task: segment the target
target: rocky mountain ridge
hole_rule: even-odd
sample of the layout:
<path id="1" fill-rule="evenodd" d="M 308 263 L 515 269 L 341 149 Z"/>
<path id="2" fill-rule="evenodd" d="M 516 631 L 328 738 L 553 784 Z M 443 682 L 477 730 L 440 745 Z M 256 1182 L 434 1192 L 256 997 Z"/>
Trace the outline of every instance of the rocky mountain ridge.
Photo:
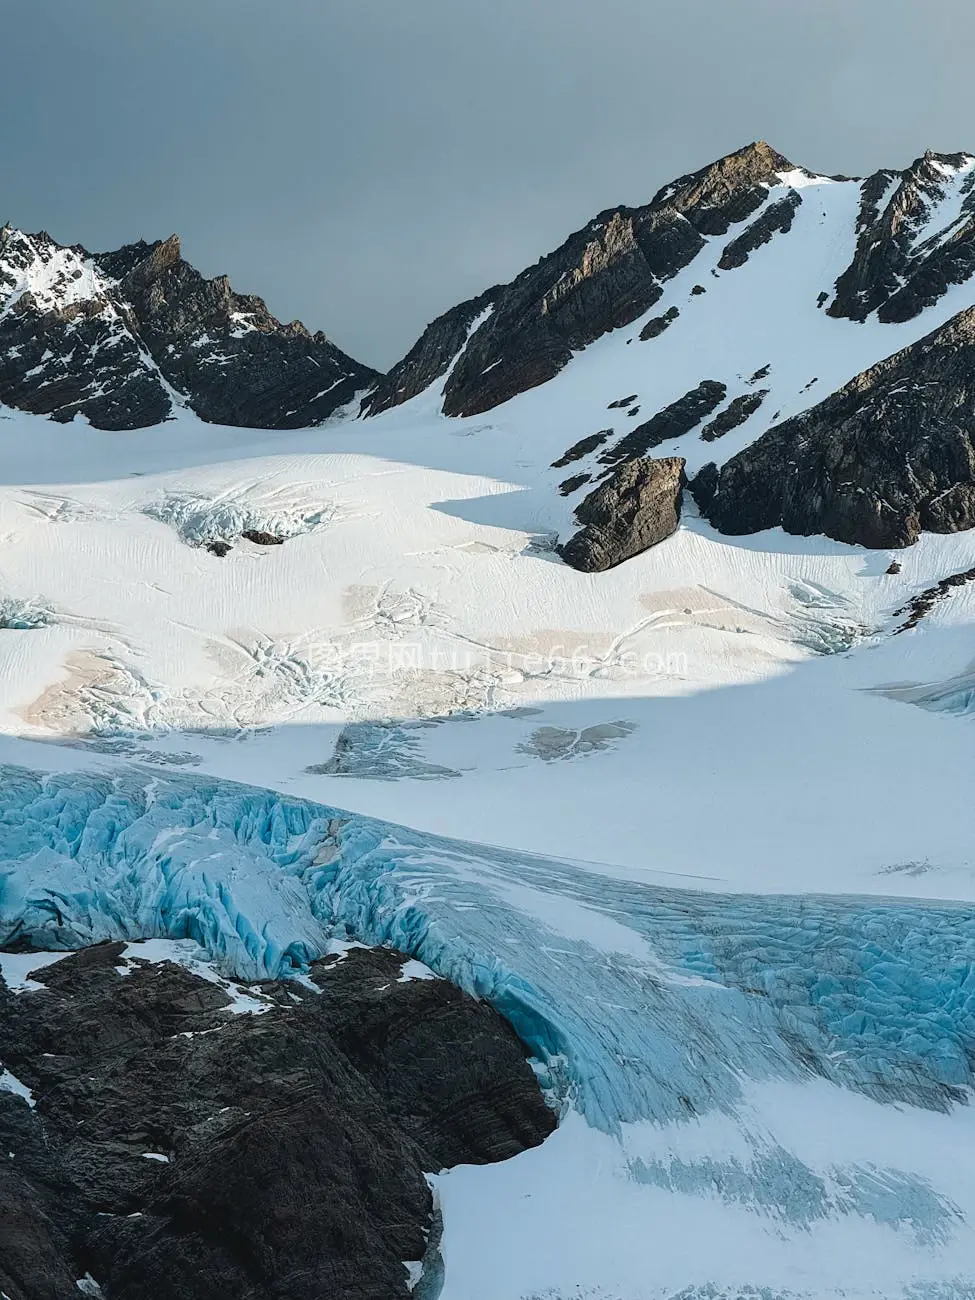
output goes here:
<path id="1" fill-rule="evenodd" d="M 841 541 L 877 548 L 911 546 L 923 530 L 946 533 L 975 528 L 975 308 L 969 308 L 913 346 L 876 365 L 808 411 L 773 428 L 719 469 L 707 465 L 691 485 L 702 511 L 724 533 L 750 533 L 777 526 L 801 535 L 822 533 Z"/>
<path id="2" fill-rule="evenodd" d="M 45 233 L 31 235 L 6 227 L 0 234 L 0 403 L 65 422 L 80 414 L 99 428 L 122 430 L 156 425 L 184 405 L 209 422 L 264 428 L 293 428 L 321 422 L 374 383 L 377 374 L 344 354 L 321 333 L 311 334 L 298 321 L 282 326 L 257 296 L 235 294 L 225 276 L 207 280 L 183 258 L 177 236 L 150 244 L 141 241 L 107 254 L 92 255 L 80 246 L 62 246 Z"/>
<path id="3" fill-rule="evenodd" d="M 646 207 L 609 209 L 515 279 L 455 308 L 434 322 L 364 403 L 364 414 L 377 415 L 429 389 L 447 417 L 480 416 L 558 378 L 597 340 L 653 346 L 664 334 L 683 362 L 699 351 L 697 378 L 666 401 L 639 395 L 606 403 L 614 422 L 569 444 L 551 468 L 574 467 L 552 484 L 573 506 L 573 521 L 581 527 L 559 547 L 563 560 L 586 570 L 611 567 L 668 535 L 678 524 L 681 491 L 668 463 L 687 459 L 687 478 L 700 507 L 722 532 L 745 532 L 773 526 L 875 547 L 908 546 L 922 529 L 949 531 L 972 527 L 975 453 L 967 316 L 975 286 L 948 317 L 937 344 L 922 344 L 923 321 L 967 287 L 975 270 L 975 157 L 928 152 L 903 171 L 882 170 L 863 180 L 815 175 L 759 141 L 661 189 Z M 784 345 L 766 322 L 781 312 L 809 348 L 810 378 L 788 390 L 775 380 L 796 358 L 775 355 Z M 636 388 L 668 389 L 655 357 L 636 350 L 625 370 Z M 729 374 L 733 332 L 767 336 L 749 367 Z M 786 282 L 821 261 L 826 269 L 815 291 L 784 308 Z M 710 346 L 701 342 L 701 302 L 724 291 Z M 634 485 L 656 483 L 648 515 L 635 508 Z M 715 444 L 715 461 L 689 453 L 688 440 Z M 823 349 L 840 384 L 820 381 Z M 880 387 L 889 371 L 897 402 L 882 401 Z M 664 509 L 656 493 L 667 482 L 672 497 Z M 858 354 L 873 363 L 858 373 Z M 849 334 L 851 324 L 868 332 L 859 338 Z M 658 447 L 663 460 L 645 460 Z"/>
<path id="4" fill-rule="evenodd" d="M 632 399 L 609 401 L 575 381 L 563 454 L 551 456 L 552 492 L 566 500 L 573 521 L 560 535 L 562 559 L 610 566 L 635 553 L 636 538 L 663 539 L 662 521 L 680 518 L 679 478 L 718 529 L 735 533 L 774 525 L 872 546 L 906 546 L 924 529 L 971 528 L 972 432 L 966 313 L 975 303 L 975 156 L 927 152 L 900 172 L 884 168 L 863 180 L 816 175 L 759 140 L 671 183 L 642 206 L 609 208 L 507 284 L 494 286 L 436 319 L 388 375 L 378 376 L 296 322 L 282 326 L 259 298 L 236 294 L 225 277 L 207 281 L 182 258 L 177 238 L 97 255 L 5 228 L 0 240 L 0 403 L 67 421 L 78 413 L 100 428 L 126 429 L 156 424 L 183 407 L 214 423 L 267 428 L 306 427 L 336 415 L 387 416 L 423 393 L 449 418 L 479 417 L 544 388 L 532 420 L 564 420 L 563 387 L 596 350 L 632 348 L 615 368 L 632 384 Z M 599 547 L 569 544 L 616 500 L 630 502 L 633 475 L 674 484 L 674 500 L 648 523 L 638 513 L 603 535 Z M 897 356 L 898 414 L 881 396 L 885 363 Z M 682 473 L 631 468 L 658 450 L 662 460 L 682 460 Z M 595 409 L 589 428 L 574 423 L 581 398 Z M 941 330 L 936 360 L 920 340 Z M 952 386 L 927 401 L 932 384 Z"/>
<path id="5" fill-rule="evenodd" d="M 408 400 L 450 369 L 442 396 L 445 415 L 479 414 L 556 374 L 575 352 L 608 331 L 635 321 L 660 298 L 663 284 L 695 259 L 709 238 L 727 235 L 732 226 L 745 226 L 725 247 L 717 264 L 724 271 L 736 268 L 777 233 L 788 234 L 802 192 L 790 187 L 782 198 L 770 199 L 771 188 L 785 177 L 814 176 L 760 140 L 662 188 L 644 208 L 617 207 L 603 212 L 555 251 L 511 281 L 449 311 L 430 325 L 410 352 L 392 369 L 364 405 L 370 415 Z M 938 299 L 950 284 L 964 283 L 975 270 L 975 160 L 971 155 L 926 153 L 901 173 L 884 169 L 862 180 L 854 259 L 837 279 L 827 314 L 861 321 L 874 311 L 885 323 L 909 320 Z"/>
<path id="6" fill-rule="evenodd" d="M 639 319 L 662 295 L 662 284 L 691 262 L 705 245 L 705 237 L 724 235 L 733 223 L 744 221 L 767 200 L 767 184 L 780 173 L 794 170 L 788 160 L 761 141 L 665 186 L 646 207 L 608 209 L 509 284 L 497 287 L 439 317 L 366 401 L 365 411 L 372 415 L 411 398 L 452 367 L 443 390 L 443 412 L 452 416 L 484 413 L 526 389 L 546 382 L 568 363 L 574 353 L 606 333 Z"/>

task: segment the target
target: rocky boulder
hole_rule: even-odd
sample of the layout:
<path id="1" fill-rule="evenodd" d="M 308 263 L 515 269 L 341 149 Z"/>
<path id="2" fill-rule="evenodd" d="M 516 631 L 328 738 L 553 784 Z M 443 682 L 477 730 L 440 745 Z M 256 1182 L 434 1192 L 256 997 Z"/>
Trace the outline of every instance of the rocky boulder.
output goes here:
<path id="1" fill-rule="evenodd" d="M 661 542 L 676 531 L 680 517 L 685 461 L 677 456 L 662 459 L 638 458 L 626 462 L 580 503 L 575 512 L 576 519 L 584 526 L 561 548 L 561 556 L 567 564 L 583 572 L 599 572 L 613 567 Z"/>

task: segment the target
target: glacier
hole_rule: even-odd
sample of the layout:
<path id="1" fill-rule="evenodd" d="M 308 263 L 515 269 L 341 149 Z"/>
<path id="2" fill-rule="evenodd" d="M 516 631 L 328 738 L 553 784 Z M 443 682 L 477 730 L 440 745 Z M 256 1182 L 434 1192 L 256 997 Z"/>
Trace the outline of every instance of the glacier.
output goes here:
<path id="1" fill-rule="evenodd" d="M 607 1133 L 641 1120 L 665 1122 L 735 1107 L 744 1080 L 821 1078 L 879 1100 L 943 1109 L 966 1099 L 975 1074 L 975 915 L 967 904 L 879 898 L 721 894 L 663 887 L 533 855 L 454 841 L 302 800 L 221 780 L 129 769 L 43 774 L 8 765 L 0 770 L 0 947 L 73 948 L 104 939 L 189 938 L 203 946 L 226 975 L 245 981 L 297 976 L 338 937 L 394 946 L 503 1012 L 541 1065 L 553 1094 Z"/>
<path id="2" fill-rule="evenodd" d="M 750 1295 L 803 1300 L 969 1300 L 975 1293 L 975 1190 L 939 1124 L 964 1148 L 975 1062 L 975 914 L 964 904 L 875 897 L 714 893 L 620 878 L 602 867 L 445 838 L 261 788 L 108 760 L 102 768 L 45 773 L 14 765 L 0 766 L 0 947 L 65 951 L 105 939 L 194 941 L 226 979 L 301 978 L 309 962 L 349 940 L 394 946 L 503 1012 L 524 1041 L 561 1126 L 544 1145 L 500 1166 L 446 1171 L 434 1179 L 445 1216 L 444 1258 L 428 1262 L 431 1295 L 447 1300 L 566 1300 L 659 1300 Z M 504 1243 L 504 1268 L 485 1256 L 488 1241 Z M 884 1261 L 865 1281 L 858 1260 Z M 687 1253 L 699 1233 L 709 1246 Z"/>

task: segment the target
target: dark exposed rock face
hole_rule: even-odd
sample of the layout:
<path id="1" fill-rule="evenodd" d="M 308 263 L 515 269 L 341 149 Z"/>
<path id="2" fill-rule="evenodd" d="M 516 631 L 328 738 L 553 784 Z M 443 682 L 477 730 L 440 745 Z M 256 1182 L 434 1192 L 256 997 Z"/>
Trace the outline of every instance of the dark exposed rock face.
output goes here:
<path id="1" fill-rule="evenodd" d="M 901 174 L 883 170 L 863 182 L 861 208 L 857 226 L 858 240 L 853 262 L 837 280 L 835 297 L 828 309 L 830 315 L 862 321 L 875 310 L 884 323 L 909 320 L 938 300 L 950 285 L 965 282 L 975 271 L 975 172 L 962 182 L 962 201 L 956 222 L 945 230 L 939 223 L 930 229 L 927 224 L 934 205 L 944 198 L 949 169 L 957 169 L 965 163 L 965 154 L 944 155 L 927 152 Z M 881 202 L 894 186 L 889 198 L 881 209 Z"/>
<path id="2" fill-rule="evenodd" d="M 725 234 L 732 223 L 744 220 L 767 200 L 767 186 L 792 165 L 762 141 L 736 152 L 663 188 L 646 207 L 609 209 L 512 282 L 455 309 L 431 325 L 405 359 L 392 370 L 365 406 L 370 415 L 399 403 L 441 376 L 462 347 L 444 388 L 443 410 L 446 415 L 471 415 L 487 411 L 519 393 L 553 378 L 573 354 L 610 330 L 632 323 L 661 297 L 663 283 L 692 261 L 708 236 Z M 466 331 L 489 301 L 493 309 L 465 343 Z"/>
<path id="3" fill-rule="evenodd" d="M 639 336 L 642 341 L 649 341 L 661 335 L 679 316 L 679 310 L 676 306 L 672 306 L 666 312 L 659 316 L 650 319 L 642 328 Z"/>
<path id="4" fill-rule="evenodd" d="M 284 538 L 276 534 L 269 533 L 262 530 L 246 529 L 241 534 L 242 538 L 252 542 L 254 544 L 262 546 L 274 546 L 283 544 Z"/>
<path id="5" fill-rule="evenodd" d="M 206 280 L 182 258 L 177 237 L 153 244 L 137 243 L 108 254 L 93 256 L 80 247 L 64 248 L 45 234 L 29 236 L 9 229 L 0 238 L 0 403 L 68 422 L 78 412 L 102 429 L 127 429 L 157 424 L 172 414 L 174 393 L 206 421 L 254 427 L 289 428 L 318 423 L 379 377 L 341 352 L 322 333 L 312 334 L 297 322 L 282 326 L 268 311 L 261 298 L 234 294 L 226 277 Z"/>
<path id="6" fill-rule="evenodd" d="M 685 463 L 681 457 L 659 459 L 637 458 L 626 462 L 604 483 L 586 497 L 576 509 L 575 516 L 583 527 L 560 549 L 563 560 L 572 567 L 584 572 L 599 572 L 611 568 L 659 543 L 675 532 L 679 523 Z"/>
<path id="7" fill-rule="evenodd" d="M 739 534 L 780 525 L 793 534 L 824 534 L 842 541 L 876 548 L 912 545 L 922 530 L 952 532 L 975 527 L 975 308 L 970 308 L 916 343 L 866 371 L 806 413 L 773 428 L 717 471 L 708 466 L 691 485 L 701 509 L 722 532 Z"/>
<path id="8" fill-rule="evenodd" d="M 673 439 L 679 438 L 693 429 L 724 401 L 727 391 L 726 386 L 719 381 L 703 380 L 699 385 L 634 429 L 600 456 L 601 463 L 616 465 L 623 461 L 643 456 L 651 449 Z"/>
<path id="9" fill-rule="evenodd" d="M 730 270 L 744 265 L 752 252 L 770 241 L 776 233 L 786 233 L 791 229 L 795 213 L 802 202 L 800 193 L 793 189 L 782 199 L 766 207 L 745 230 L 725 247 L 718 264 L 721 270 Z"/>
<path id="10" fill-rule="evenodd" d="M 906 622 L 896 630 L 895 634 L 913 629 L 935 606 L 950 596 L 953 591 L 975 581 L 975 567 L 950 575 L 917 595 L 906 605 L 896 611 L 895 616 L 908 615 Z M 895 573 L 900 571 L 900 566 L 893 562 L 886 572 Z"/>
<path id="11" fill-rule="evenodd" d="M 734 152 L 703 169 L 680 178 L 655 196 L 652 205 L 667 203 L 686 216 L 700 233 L 710 236 L 724 235 L 732 224 L 745 220 L 767 200 L 766 184 L 776 181 L 779 173 L 794 170 L 793 164 L 762 140 Z"/>
<path id="12" fill-rule="evenodd" d="M 403 957 L 380 950 L 352 950 L 343 962 L 312 967 L 320 995 L 296 985 L 265 985 L 266 1015 L 229 1015 L 224 990 L 172 964 L 133 965 L 129 975 L 117 974 L 122 944 L 86 949 L 36 974 L 47 990 L 13 995 L 0 983 L 0 1058 L 37 1099 L 33 1112 L 22 1099 L 0 1090 L 0 1288 L 12 1300 L 66 1300 L 79 1294 L 75 1281 L 90 1272 L 109 1300 L 206 1300 L 230 1296 L 259 1300 L 407 1300 L 406 1261 L 423 1259 L 433 1213 L 425 1173 L 458 1163 L 501 1160 L 543 1140 L 555 1125 L 514 1033 L 498 1015 L 442 981 L 399 981 Z"/>
<path id="13" fill-rule="evenodd" d="M 431 323 L 411 350 L 379 384 L 375 392 L 368 396 L 363 405 L 364 413 L 375 414 L 409 400 L 446 373 L 452 360 L 465 345 L 473 323 L 492 306 L 501 289 L 495 286 L 476 298 L 460 304 Z"/>
<path id="14" fill-rule="evenodd" d="M 605 429 L 581 439 L 570 447 L 562 456 L 552 463 L 552 468 L 561 468 L 582 458 L 598 448 L 613 433 L 613 429 Z"/>
<path id="15" fill-rule="evenodd" d="M 707 462 L 693 478 L 689 479 L 687 486 L 702 515 L 709 516 L 710 507 L 716 493 L 718 485 L 719 473 L 717 466 L 714 462 Z"/>
<path id="16" fill-rule="evenodd" d="M 570 477 L 563 481 L 559 485 L 559 491 L 562 496 L 567 496 L 571 495 L 591 479 L 591 475 L 587 473 L 581 473 Z"/>
<path id="17" fill-rule="evenodd" d="M 761 406 L 769 390 L 756 390 L 758 391 L 736 397 L 725 410 L 721 412 L 701 430 L 701 438 L 705 441 L 714 441 L 744 423 Z"/>

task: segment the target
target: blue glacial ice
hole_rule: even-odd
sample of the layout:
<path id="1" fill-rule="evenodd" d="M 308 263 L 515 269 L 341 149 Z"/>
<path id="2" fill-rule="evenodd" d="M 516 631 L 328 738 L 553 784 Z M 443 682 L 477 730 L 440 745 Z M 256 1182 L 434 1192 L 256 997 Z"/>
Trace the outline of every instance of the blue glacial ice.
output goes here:
<path id="1" fill-rule="evenodd" d="M 744 1081 L 820 1077 L 876 1098 L 944 1109 L 968 1095 L 975 1069 L 975 917 L 970 906 L 884 899 L 706 894 L 615 879 L 566 862 L 439 838 L 298 799 L 213 779 L 141 770 L 45 775 L 6 766 L 0 773 L 0 946 L 25 941 L 40 949 L 70 948 L 106 938 L 190 937 L 205 947 L 227 974 L 246 981 L 299 974 L 337 935 L 403 949 L 505 1014 L 540 1061 L 550 1087 L 606 1132 L 643 1119 L 663 1122 L 736 1106 Z"/>
<path id="2" fill-rule="evenodd" d="M 39 601 L 0 596 L 0 629 L 11 630 L 35 630 L 49 625 L 56 620 L 52 611 Z"/>
<path id="3" fill-rule="evenodd" d="M 913 704 L 930 712 L 943 713 L 960 717 L 969 717 L 975 714 L 975 671 L 969 670 L 940 682 L 922 684 L 876 688 L 876 692 L 901 702 Z"/>
<path id="4" fill-rule="evenodd" d="M 174 528 L 181 540 L 189 545 L 199 547 L 218 540 L 233 540 L 246 531 L 264 532 L 286 539 L 318 531 L 332 523 L 338 515 L 337 508 L 331 504 L 305 509 L 275 502 L 273 498 L 265 502 L 226 494 L 212 498 L 186 493 L 166 493 L 163 498 L 144 507 L 145 514 Z"/>

